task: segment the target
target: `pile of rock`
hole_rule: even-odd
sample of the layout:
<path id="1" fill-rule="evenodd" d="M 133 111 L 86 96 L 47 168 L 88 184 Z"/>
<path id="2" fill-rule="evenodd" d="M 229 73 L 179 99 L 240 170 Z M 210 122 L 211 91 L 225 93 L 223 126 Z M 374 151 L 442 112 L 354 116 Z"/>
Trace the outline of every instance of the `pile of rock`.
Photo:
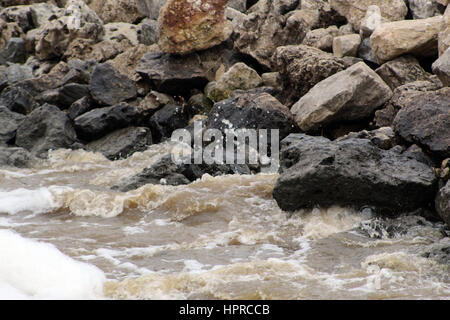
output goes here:
<path id="1" fill-rule="evenodd" d="M 182 128 L 192 129 L 192 119 L 202 119 L 206 129 L 279 129 L 282 141 L 280 177 L 272 194 L 282 209 L 292 211 L 313 206 L 346 205 L 360 208 L 366 206 L 388 213 L 399 213 L 433 205 L 448 224 L 450 214 L 448 170 L 450 151 L 450 7 L 447 0 L 261 0 L 257 1 L 227 0 L 63 0 L 59 1 L 3 0 L 0 4 L 0 165 L 26 166 L 33 157 L 45 158 L 50 150 L 61 148 L 81 148 L 102 153 L 111 160 L 123 158 L 169 138 L 174 130 Z M 166 157 L 116 188 L 127 190 L 148 183 L 184 184 L 195 180 L 203 174 L 247 174 L 259 171 L 259 166 L 175 165 Z"/>

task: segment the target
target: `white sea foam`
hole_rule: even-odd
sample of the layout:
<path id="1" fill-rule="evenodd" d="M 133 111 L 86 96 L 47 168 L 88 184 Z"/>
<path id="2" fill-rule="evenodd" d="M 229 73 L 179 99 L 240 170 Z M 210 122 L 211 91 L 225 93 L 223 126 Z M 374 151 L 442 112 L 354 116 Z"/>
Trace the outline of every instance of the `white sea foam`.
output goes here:
<path id="1" fill-rule="evenodd" d="M 103 286 L 106 279 L 104 273 L 96 267 L 73 259 L 65 255 L 52 245 L 24 238 L 19 235 L 8 230 L 0 230 L 0 299 L 95 299 L 103 297 Z"/>

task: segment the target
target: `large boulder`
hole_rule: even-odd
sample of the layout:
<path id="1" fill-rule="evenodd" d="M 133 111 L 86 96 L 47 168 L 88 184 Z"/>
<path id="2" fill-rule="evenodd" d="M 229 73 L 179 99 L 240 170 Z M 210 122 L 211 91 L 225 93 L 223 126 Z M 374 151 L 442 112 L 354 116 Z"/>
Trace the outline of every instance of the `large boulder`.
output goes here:
<path id="1" fill-rule="evenodd" d="M 404 107 L 398 112 L 394 121 L 394 128 L 397 134 L 410 143 L 415 143 L 424 147 L 429 151 L 440 157 L 450 157 L 450 88 L 448 87 L 434 92 L 426 92 L 414 95 L 413 99 L 408 99 Z"/>
<path id="2" fill-rule="evenodd" d="M 418 60 L 412 56 L 402 56 L 390 61 L 385 63 L 375 71 L 390 87 L 393 90 L 398 87 L 411 82 L 418 81 L 425 81 L 429 80 L 430 76 L 421 66 Z"/>
<path id="3" fill-rule="evenodd" d="M 297 123 L 302 130 L 306 131 L 317 130 L 331 123 L 342 121 L 349 121 L 363 119 L 368 117 L 380 106 L 390 99 L 392 92 L 383 80 L 370 68 L 365 63 L 360 62 L 343 71 L 339 72 L 320 82 L 315 86 L 295 104 L 291 109 Z"/>
<path id="4" fill-rule="evenodd" d="M 319 15 L 318 10 L 298 10 L 289 16 L 286 14 L 297 6 L 296 1 L 288 1 L 278 0 L 274 1 L 268 0 L 260 0 L 248 10 L 246 15 L 236 24 L 234 29 L 235 37 L 234 45 L 237 50 L 254 58 L 265 67 L 270 68 L 273 66 L 272 57 L 277 47 L 282 46 L 301 43 L 306 34 L 311 27 L 308 23 L 308 16 L 318 21 Z"/>
<path id="5" fill-rule="evenodd" d="M 184 0 L 168 0 L 161 10 L 158 20 L 159 30 L 159 37 L 158 44 L 162 51 L 174 54 L 185 54 L 200 50 L 203 50 L 217 45 L 228 39 L 232 32 L 232 24 L 226 19 L 225 12 L 228 0 L 200 0 L 196 1 Z"/>
<path id="6" fill-rule="evenodd" d="M 92 75 L 90 85 L 90 90 L 94 99 L 101 104 L 106 105 L 114 105 L 120 102 L 136 97 L 137 93 L 136 87 L 133 81 L 126 76 L 120 73 L 116 70 L 108 63 L 104 63 L 96 66 Z"/>
<path id="7" fill-rule="evenodd" d="M 346 17 L 349 22 L 353 25 L 356 30 L 359 30 L 361 22 L 365 16 L 367 9 L 372 5 L 376 5 L 380 8 L 382 16 L 391 21 L 403 20 L 408 12 L 408 8 L 403 0 L 330 0 L 330 6 L 342 15 Z"/>
<path id="8" fill-rule="evenodd" d="M 299 134 L 289 136 L 282 142 L 281 163 L 283 170 L 273 190 L 273 196 L 282 210 L 290 211 L 317 206 L 328 207 L 334 205 L 350 206 L 359 209 L 365 206 L 373 207 L 379 212 L 392 214 L 406 212 L 429 204 L 434 198 L 436 178 L 432 169 L 426 165 L 399 153 L 397 149 L 384 150 L 377 147 L 370 140 L 364 139 L 351 138 L 333 142 L 323 137 L 313 137 Z"/>
<path id="9" fill-rule="evenodd" d="M 130 126 L 138 120 L 139 116 L 139 112 L 136 108 L 125 103 L 121 103 L 114 106 L 94 109 L 79 116 L 74 121 L 75 128 L 79 138 L 88 141 L 96 140 L 109 133 L 115 130 Z"/>
<path id="10" fill-rule="evenodd" d="M 152 144 L 152 138 L 150 129 L 142 127 L 128 127 L 113 132 L 98 140 L 92 142 L 86 145 L 87 150 L 101 153 L 110 160 L 116 160 L 122 158 L 126 158 L 134 153 L 146 150 L 148 146 Z"/>
<path id="11" fill-rule="evenodd" d="M 3 106 L 0 106 L 0 145 L 9 143 L 13 141 L 16 135 L 16 132 L 20 124 L 25 118 L 25 116 L 21 114 L 10 111 L 9 109 Z"/>
<path id="12" fill-rule="evenodd" d="M 71 122 L 67 116 L 58 107 L 46 104 L 34 110 L 22 121 L 17 130 L 16 137 L 16 145 L 25 148 L 34 154 L 39 157 L 45 157 L 50 149 L 66 148 L 70 148 L 76 143 L 76 134 Z"/>
<path id="13" fill-rule="evenodd" d="M 158 141 L 164 138 L 170 138 L 173 131 L 177 129 L 187 127 L 190 115 L 187 109 L 183 106 L 178 105 L 174 104 L 167 104 L 161 109 L 154 113 L 149 120 L 149 125 L 156 140 Z"/>
<path id="14" fill-rule="evenodd" d="M 191 88 L 203 88 L 208 81 L 207 76 L 199 56 L 195 53 L 186 56 L 180 57 L 160 52 L 145 54 L 138 64 L 137 71 L 143 78 L 151 83 L 158 91 L 176 95 L 184 95 L 189 94 Z"/>
<path id="15" fill-rule="evenodd" d="M 432 67 L 433 73 L 437 75 L 445 87 L 446 86 L 450 86 L 450 48 L 448 48 L 440 57 L 438 60 L 433 63 Z"/>
<path id="16" fill-rule="evenodd" d="M 279 135 L 281 139 L 285 137 L 292 132 L 298 132 L 298 128 L 291 113 L 288 108 L 283 105 L 271 95 L 267 93 L 257 93 L 236 91 L 234 95 L 230 98 L 214 104 L 209 116 L 207 127 L 221 130 L 223 133 L 227 129 L 239 129 L 243 128 L 250 129 L 279 129 Z"/>
<path id="17" fill-rule="evenodd" d="M 450 226 L 450 181 L 448 181 L 444 187 L 440 189 L 440 190 L 437 195 L 435 202 L 436 209 L 438 213 L 448 226 Z"/>
<path id="18" fill-rule="evenodd" d="M 321 81 L 336 73 L 345 69 L 345 64 L 343 60 L 332 55 L 315 48 L 304 45 L 286 46 L 277 48 L 274 58 L 279 69 L 284 88 L 285 95 L 283 103 L 289 106 L 296 102 L 314 86 Z"/>
<path id="19" fill-rule="evenodd" d="M 380 63 L 391 60 L 403 54 L 411 54 L 420 57 L 424 57 L 435 56 L 438 51 L 438 36 L 443 20 L 442 16 L 438 16 L 430 18 L 417 20 L 408 20 L 386 23 L 379 26 L 370 37 L 371 41 L 371 45 Z"/>

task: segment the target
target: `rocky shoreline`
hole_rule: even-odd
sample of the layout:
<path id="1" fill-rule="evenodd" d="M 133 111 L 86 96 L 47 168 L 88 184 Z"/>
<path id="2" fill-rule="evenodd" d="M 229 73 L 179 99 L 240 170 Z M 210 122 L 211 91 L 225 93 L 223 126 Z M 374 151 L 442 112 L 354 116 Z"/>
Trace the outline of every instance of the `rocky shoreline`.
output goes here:
<path id="1" fill-rule="evenodd" d="M 206 129 L 279 129 L 281 170 L 273 195 L 280 208 L 289 211 L 318 206 L 344 205 L 394 216 L 419 210 L 436 213 L 450 226 L 450 7 L 447 0 L 424 1 L 420 0 L 273 0 L 246 1 L 242 0 L 117 0 L 0 0 L 0 166 L 32 167 L 34 159 L 46 159 L 49 151 L 62 148 L 81 149 L 101 153 L 110 160 L 125 158 L 152 145 L 166 141 L 177 128 L 192 129 L 194 119 L 202 122 Z M 261 165 L 179 165 L 172 163 L 169 155 L 135 176 L 129 177 L 115 190 L 131 190 L 148 183 L 187 184 L 204 175 L 253 174 L 261 171 Z"/>

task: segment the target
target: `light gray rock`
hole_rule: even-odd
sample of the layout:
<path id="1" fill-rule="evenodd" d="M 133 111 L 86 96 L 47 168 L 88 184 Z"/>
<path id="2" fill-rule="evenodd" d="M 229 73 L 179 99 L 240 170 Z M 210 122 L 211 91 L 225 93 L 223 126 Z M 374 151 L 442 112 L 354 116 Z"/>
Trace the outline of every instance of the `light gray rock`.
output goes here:
<path id="1" fill-rule="evenodd" d="M 350 56 L 355 57 L 357 54 L 361 41 L 361 39 L 360 35 L 356 34 L 351 34 L 349 35 L 339 36 L 334 38 L 333 41 L 333 54 L 338 57 Z"/>
<path id="2" fill-rule="evenodd" d="M 360 33 L 363 38 L 365 38 L 370 37 L 374 30 L 378 27 L 383 23 L 387 22 L 388 21 L 381 16 L 381 12 L 379 7 L 375 5 L 372 5 L 368 7 L 365 17 L 361 22 L 360 29 Z"/>
<path id="3" fill-rule="evenodd" d="M 407 0 L 408 6 L 412 15 L 413 19 L 423 19 L 435 16 L 443 14 L 441 13 L 440 7 L 437 1 L 433 0 Z"/>
<path id="4" fill-rule="evenodd" d="M 28 151 L 23 148 L 15 147 L 4 147 L 0 146 L 0 166 L 9 166 L 23 168 L 28 166 L 33 157 Z"/>
<path id="5" fill-rule="evenodd" d="M 380 106 L 390 99 L 392 95 L 392 91 L 378 75 L 364 63 L 360 62 L 343 71 L 339 72 L 320 82 L 315 86 L 294 105 L 291 110 L 299 127 L 305 131 L 316 130 L 328 124 L 344 120 L 348 121 L 362 119 L 369 116 Z"/>
<path id="6" fill-rule="evenodd" d="M 440 58 L 433 63 L 432 67 L 433 73 L 437 75 L 445 87 L 446 86 L 450 86 L 450 48 L 448 48 L 440 57 Z"/>
<path id="7" fill-rule="evenodd" d="M 138 12 L 152 19 L 157 20 L 159 15 L 160 10 L 167 1 L 168 0 L 136 0 L 136 1 Z"/>
<path id="8" fill-rule="evenodd" d="M 338 36 L 339 32 L 338 28 L 336 26 L 332 26 L 328 28 L 321 28 L 312 30 L 307 33 L 305 38 L 302 43 L 302 44 L 314 47 L 324 51 L 331 52 L 333 45 L 333 38 Z"/>

